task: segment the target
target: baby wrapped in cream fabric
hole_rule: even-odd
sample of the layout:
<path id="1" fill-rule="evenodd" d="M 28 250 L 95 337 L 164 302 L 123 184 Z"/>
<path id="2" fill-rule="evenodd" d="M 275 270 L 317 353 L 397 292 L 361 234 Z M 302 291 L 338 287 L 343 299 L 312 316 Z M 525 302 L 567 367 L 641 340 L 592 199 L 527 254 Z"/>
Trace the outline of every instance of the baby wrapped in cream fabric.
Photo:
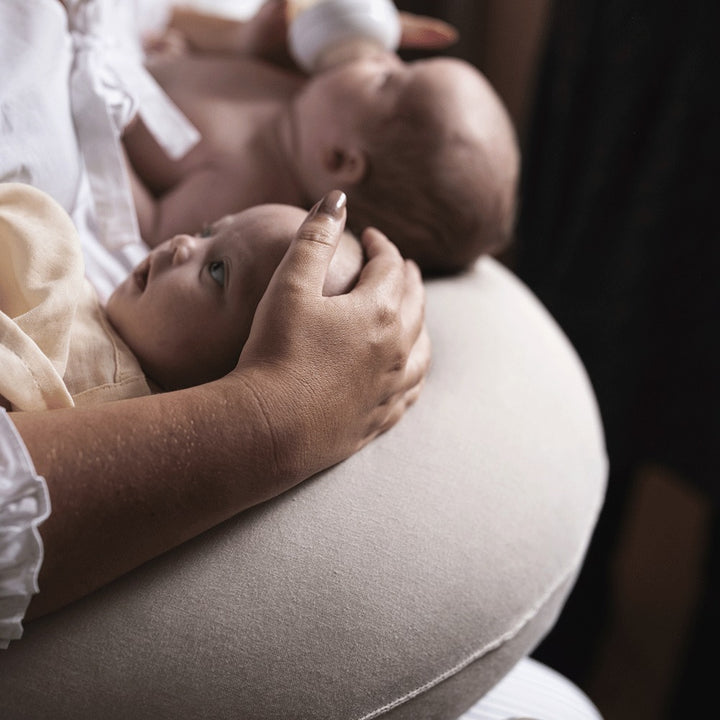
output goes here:
<path id="1" fill-rule="evenodd" d="M 149 394 L 150 390 L 140 367 L 131 352 L 109 325 L 95 292 L 84 277 L 84 267 L 78 235 L 67 213 L 45 193 L 21 183 L 0 183 L 0 366 L 4 367 L 0 380 L 0 394 L 17 410 L 51 409 Z"/>

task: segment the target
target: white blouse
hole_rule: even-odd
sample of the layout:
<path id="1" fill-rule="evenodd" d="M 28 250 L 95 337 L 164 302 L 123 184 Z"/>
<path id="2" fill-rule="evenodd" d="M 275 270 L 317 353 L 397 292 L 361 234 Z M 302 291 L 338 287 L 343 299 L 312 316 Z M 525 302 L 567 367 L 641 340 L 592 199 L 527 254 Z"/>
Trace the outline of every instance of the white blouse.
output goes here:
<path id="1" fill-rule="evenodd" d="M 32 594 L 38 592 L 37 577 L 43 558 L 43 545 L 37 527 L 50 513 L 50 503 L 46 483 L 36 472 L 29 454 L 4 408 L 0 408 L 0 648 L 7 648 L 9 641 L 22 636 L 22 621 Z"/>

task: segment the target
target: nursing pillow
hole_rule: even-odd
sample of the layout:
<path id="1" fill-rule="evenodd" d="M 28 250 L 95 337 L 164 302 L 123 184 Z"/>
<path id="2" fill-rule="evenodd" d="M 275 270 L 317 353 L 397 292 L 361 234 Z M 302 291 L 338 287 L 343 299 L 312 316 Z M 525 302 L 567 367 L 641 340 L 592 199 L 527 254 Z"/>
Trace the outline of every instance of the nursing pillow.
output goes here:
<path id="1" fill-rule="evenodd" d="M 434 348 L 433 363 L 423 393 L 401 422 L 354 456 L 271 501 L 250 510 L 58 612 L 27 624 L 24 637 L 0 654 L 0 690 L 4 720 L 180 720 L 202 718 L 245 720 L 451 720 L 468 708 L 539 642 L 552 626 L 578 573 L 603 497 L 607 466 L 599 416 L 584 370 L 563 334 L 530 292 L 502 265 L 485 257 L 466 275 L 427 282 L 427 321 Z"/>

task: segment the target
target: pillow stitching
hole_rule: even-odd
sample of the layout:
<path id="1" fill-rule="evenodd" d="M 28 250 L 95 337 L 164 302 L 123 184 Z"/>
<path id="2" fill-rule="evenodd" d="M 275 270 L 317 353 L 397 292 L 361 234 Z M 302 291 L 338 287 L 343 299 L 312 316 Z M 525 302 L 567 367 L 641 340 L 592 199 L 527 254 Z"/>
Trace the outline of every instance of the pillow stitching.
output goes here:
<path id="1" fill-rule="evenodd" d="M 582 544 L 571 565 L 539 600 L 520 620 L 515 626 L 489 644 L 472 653 L 452 667 L 420 686 L 384 705 L 356 719 L 359 720 L 373 720 L 428 691 L 457 674 L 473 663 L 489 653 L 497 649 L 520 633 L 537 614 L 542 607 L 547 604 L 550 598 L 579 568 L 582 562 L 588 542 Z M 600 501 L 596 503 L 595 514 L 596 518 L 602 505 L 604 494 L 600 494 Z"/>

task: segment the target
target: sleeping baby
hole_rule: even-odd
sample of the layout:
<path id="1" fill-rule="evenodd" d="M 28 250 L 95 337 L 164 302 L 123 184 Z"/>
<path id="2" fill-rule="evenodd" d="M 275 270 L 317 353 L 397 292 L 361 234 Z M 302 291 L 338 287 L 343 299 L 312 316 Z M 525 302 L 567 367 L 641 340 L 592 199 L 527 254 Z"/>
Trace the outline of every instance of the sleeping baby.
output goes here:
<path id="1" fill-rule="evenodd" d="M 0 184 L 0 357 L 4 370 L 0 383 L 0 402 L 10 410 L 33 410 L 86 405 L 186 387 L 219 378 L 234 369 L 249 333 L 257 304 L 307 212 L 287 205 L 263 205 L 220 219 L 196 235 L 178 235 L 158 245 L 113 293 L 104 309 L 83 274 L 83 264 L 77 233 L 65 211 L 51 197 L 32 187 L 14 182 Z M 323 291 L 325 295 L 343 294 L 353 288 L 362 264 L 362 249 L 353 236 L 345 232 L 330 265 Z M 329 195 L 331 201 L 343 203 L 341 192 Z"/>
<path id="2" fill-rule="evenodd" d="M 262 203 L 278 202 L 305 207 L 334 187 L 348 193 L 348 228 L 357 233 L 367 226 L 377 227 L 426 272 L 448 272 L 464 268 L 483 253 L 499 251 L 507 242 L 512 231 L 518 169 L 518 151 L 513 128 L 503 104 L 485 77 L 469 63 L 446 57 L 409 62 L 375 44 L 358 42 L 331 49 L 318 65 L 322 69 L 308 78 L 296 71 L 249 56 L 212 53 L 163 54 L 149 58 L 148 67 L 161 86 L 199 130 L 203 140 L 179 161 L 169 159 L 139 119 L 125 134 L 124 143 L 134 177 L 134 196 L 143 238 L 151 245 L 190 227 L 197 232 L 207 220 Z"/>

